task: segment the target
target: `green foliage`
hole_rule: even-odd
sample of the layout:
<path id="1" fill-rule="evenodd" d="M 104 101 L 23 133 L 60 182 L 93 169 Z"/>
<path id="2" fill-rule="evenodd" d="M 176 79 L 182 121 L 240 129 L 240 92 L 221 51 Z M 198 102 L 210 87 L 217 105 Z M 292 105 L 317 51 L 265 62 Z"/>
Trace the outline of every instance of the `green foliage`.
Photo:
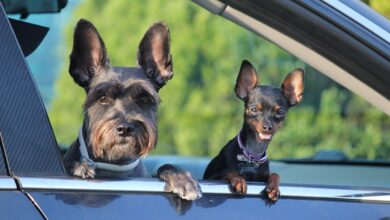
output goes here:
<path id="1" fill-rule="evenodd" d="M 310 107 L 303 107 L 295 109 L 291 109 L 288 114 L 288 119 L 283 129 L 275 137 L 270 148 L 270 153 L 274 158 L 289 157 L 306 157 L 312 155 L 321 150 L 338 150 L 343 152 L 351 158 L 378 159 L 390 159 L 390 140 L 388 134 L 390 127 L 390 121 L 388 116 L 369 105 L 359 97 L 354 97 L 348 100 L 348 92 L 339 89 L 335 87 L 330 87 L 322 92 L 320 106 L 317 112 Z M 342 107 L 344 102 L 348 102 L 348 106 L 343 111 Z M 340 112 L 346 111 L 344 117 Z M 356 113 L 356 109 L 361 109 L 357 112 Z"/>
<path id="2" fill-rule="evenodd" d="M 374 9 L 380 13 L 384 16 L 388 18 L 390 18 L 390 2 L 387 0 L 369 0 L 369 5 Z"/>
<path id="3" fill-rule="evenodd" d="M 279 85 L 285 75 L 294 68 L 305 66 L 302 62 L 281 49 L 228 21 L 212 14 L 188 1 L 173 0 L 169 1 L 135 0 L 98 1 L 86 0 L 78 8 L 67 32 L 67 45 L 70 53 L 73 28 L 79 18 L 89 19 L 96 25 L 106 44 L 112 65 L 117 66 L 136 66 L 136 53 L 138 44 L 147 28 L 154 22 L 161 20 L 167 23 L 170 28 L 175 76 L 160 92 L 161 98 L 158 145 L 155 153 L 162 154 L 203 155 L 215 156 L 227 141 L 236 135 L 242 125 L 243 103 L 234 96 L 234 85 L 242 59 L 248 59 L 255 65 L 262 84 Z M 390 135 L 383 134 L 390 129 L 390 118 L 348 92 L 311 68 L 307 66 L 305 99 L 301 106 L 290 110 L 284 128 L 277 134 L 270 147 L 270 154 L 273 158 L 292 157 L 307 157 L 322 149 L 336 149 L 344 151 L 349 157 L 380 158 L 390 158 Z M 86 94 L 72 81 L 65 67 L 56 84 L 56 98 L 53 102 L 50 116 L 58 142 L 67 145 L 75 139 L 82 120 L 82 102 Z"/>
<path id="4" fill-rule="evenodd" d="M 80 87 L 77 87 L 71 78 L 68 74 L 62 73 L 57 80 L 56 87 L 55 86 L 56 92 L 55 97 L 52 103 L 51 108 L 49 113 L 49 117 L 55 133 L 57 141 L 60 145 L 69 145 L 76 139 L 77 135 L 82 123 L 82 103 L 85 97 L 84 92 Z"/>

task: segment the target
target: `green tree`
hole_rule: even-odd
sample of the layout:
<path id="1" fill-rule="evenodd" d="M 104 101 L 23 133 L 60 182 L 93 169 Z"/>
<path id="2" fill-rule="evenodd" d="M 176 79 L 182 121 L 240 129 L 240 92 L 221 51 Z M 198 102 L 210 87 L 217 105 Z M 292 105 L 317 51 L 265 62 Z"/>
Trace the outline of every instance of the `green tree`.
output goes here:
<path id="1" fill-rule="evenodd" d="M 387 0 L 367 0 L 368 3 L 370 7 L 371 7 L 380 13 L 384 16 L 388 18 L 390 18 L 390 2 Z"/>

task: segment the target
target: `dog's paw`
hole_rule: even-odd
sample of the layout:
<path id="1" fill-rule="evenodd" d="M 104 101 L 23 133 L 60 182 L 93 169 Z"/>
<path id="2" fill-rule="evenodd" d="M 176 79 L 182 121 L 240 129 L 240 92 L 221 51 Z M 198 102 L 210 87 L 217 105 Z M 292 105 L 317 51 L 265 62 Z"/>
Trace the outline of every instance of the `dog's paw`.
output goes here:
<path id="1" fill-rule="evenodd" d="M 75 176 L 79 177 L 83 179 L 93 179 L 95 176 L 95 170 L 94 168 L 89 166 L 86 162 L 76 162 L 73 167 L 72 172 L 73 176 Z"/>
<path id="2" fill-rule="evenodd" d="M 166 182 L 165 189 L 166 192 L 172 192 L 179 196 L 181 198 L 187 200 L 194 200 L 198 199 L 202 197 L 202 193 L 200 187 L 198 183 L 192 176 L 189 172 L 176 170 L 176 171 L 170 170 L 172 171 L 164 172 L 160 174 L 160 178 L 162 179 Z"/>
<path id="3" fill-rule="evenodd" d="M 228 175 L 227 177 L 229 181 L 231 186 L 236 193 L 242 194 L 246 194 L 247 192 L 247 184 L 245 179 L 238 174 L 234 172 L 229 174 Z"/>
<path id="4" fill-rule="evenodd" d="M 247 192 L 247 184 L 245 179 L 241 177 L 235 177 L 230 180 L 230 183 L 235 192 L 236 192 L 240 194 L 246 194 Z"/>
<path id="5" fill-rule="evenodd" d="M 274 186 L 267 186 L 266 190 L 267 192 L 267 197 L 271 200 L 275 202 L 279 199 L 280 195 L 279 187 L 278 186 L 272 187 Z"/>
<path id="6" fill-rule="evenodd" d="M 269 178 L 268 183 L 266 189 L 267 197 L 274 202 L 275 202 L 279 199 L 280 195 L 279 185 L 280 179 L 278 174 L 274 173 L 272 173 Z"/>

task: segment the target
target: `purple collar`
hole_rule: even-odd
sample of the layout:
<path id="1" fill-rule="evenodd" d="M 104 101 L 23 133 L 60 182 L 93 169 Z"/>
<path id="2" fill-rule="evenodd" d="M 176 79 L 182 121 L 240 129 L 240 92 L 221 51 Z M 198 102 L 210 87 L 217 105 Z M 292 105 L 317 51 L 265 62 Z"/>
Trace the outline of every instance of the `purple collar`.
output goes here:
<path id="1" fill-rule="evenodd" d="M 244 155 L 248 161 L 249 162 L 257 163 L 258 164 L 262 164 L 266 162 L 268 156 L 266 152 L 262 155 L 256 154 L 249 152 L 243 144 L 240 137 L 241 131 L 240 131 L 237 136 L 237 140 L 240 148 Z"/>

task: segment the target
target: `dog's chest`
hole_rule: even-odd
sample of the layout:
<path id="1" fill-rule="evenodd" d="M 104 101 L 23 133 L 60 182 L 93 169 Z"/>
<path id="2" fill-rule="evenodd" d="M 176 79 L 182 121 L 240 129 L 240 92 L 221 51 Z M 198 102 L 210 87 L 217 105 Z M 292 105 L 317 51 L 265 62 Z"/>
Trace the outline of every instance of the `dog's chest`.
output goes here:
<path id="1" fill-rule="evenodd" d="M 138 177 L 151 177 L 143 163 L 142 164 L 142 160 L 134 169 L 128 171 L 122 172 L 116 172 L 100 169 L 96 169 L 96 177 L 99 178 L 119 178 Z"/>
<path id="2" fill-rule="evenodd" d="M 259 165 L 253 163 L 245 162 L 239 162 L 237 165 L 237 169 L 240 174 L 243 175 L 249 174 L 252 175 L 258 173 L 259 173 L 260 170 Z"/>
<path id="3" fill-rule="evenodd" d="M 246 180 L 253 181 L 265 181 L 268 179 L 269 171 L 268 160 L 264 163 L 260 164 L 254 162 L 244 161 L 237 161 L 236 168 L 236 169 L 240 175 L 244 177 Z"/>

